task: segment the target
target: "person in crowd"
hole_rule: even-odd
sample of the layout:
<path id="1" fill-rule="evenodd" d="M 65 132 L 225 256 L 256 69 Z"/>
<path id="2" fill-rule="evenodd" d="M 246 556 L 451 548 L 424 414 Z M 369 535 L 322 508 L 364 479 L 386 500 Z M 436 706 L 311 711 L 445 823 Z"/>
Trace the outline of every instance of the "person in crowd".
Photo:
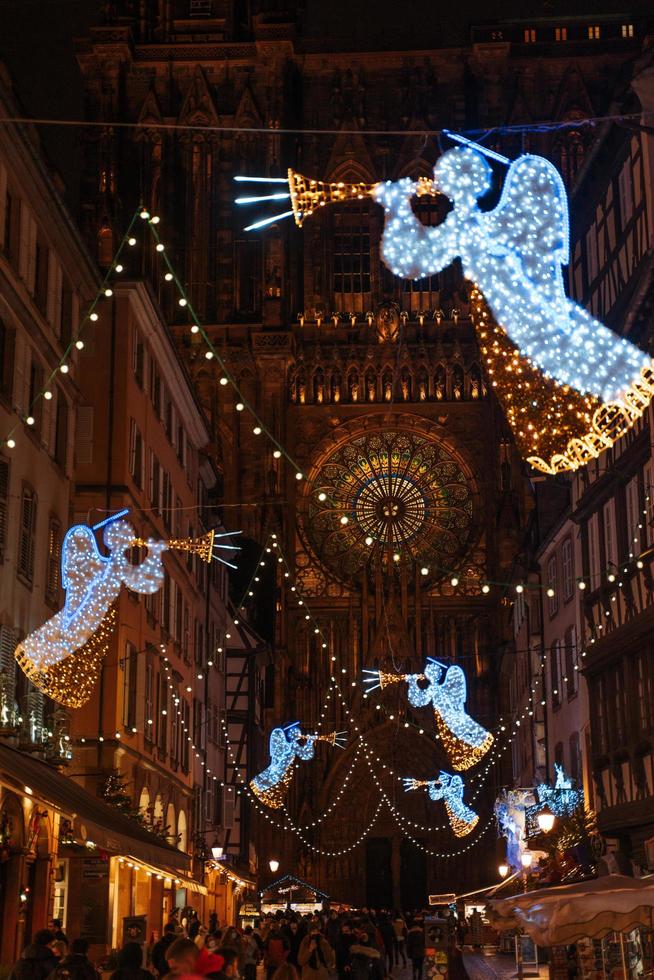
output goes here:
<path id="1" fill-rule="evenodd" d="M 385 967 L 388 972 L 392 971 L 394 960 L 395 931 L 388 913 L 385 911 L 379 916 L 378 927 L 385 954 Z"/>
<path id="2" fill-rule="evenodd" d="M 118 968 L 110 975 L 110 980 L 152 980 L 152 974 L 143 968 L 143 953 L 141 945 L 135 942 L 128 942 L 119 952 L 117 958 Z"/>
<path id="3" fill-rule="evenodd" d="M 20 958 L 11 971 L 8 980 L 45 980 L 58 965 L 58 960 L 53 951 L 52 945 L 56 940 L 52 931 L 45 929 L 36 932 L 31 943 L 26 946 Z"/>
<path id="4" fill-rule="evenodd" d="M 223 959 L 223 965 L 221 970 L 216 974 L 207 974 L 216 980 L 231 980 L 231 978 L 238 978 L 239 974 L 238 955 L 234 949 L 230 947 L 229 948 L 221 947 L 220 951 L 216 956 Z"/>
<path id="5" fill-rule="evenodd" d="M 67 954 L 68 948 L 67 943 L 60 940 L 55 939 L 51 947 L 54 954 L 56 958 L 59 964 Z"/>
<path id="6" fill-rule="evenodd" d="M 345 920 L 340 923 L 340 932 L 335 944 L 335 950 L 336 970 L 340 980 L 347 980 L 351 972 L 351 946 L 356 941 L 352 929 L 352 925 L 349 920 Z"/>
<path id="7" fill-rule="evenodd" d="M 367 930 L 358 923 L 354 930 L 354 940 L 350 947 L 350 974 L 351 980 L 384 980 L 385 973 L 381 951 L 375 945 Z"/>
<path id="8" fill-rule="evenodd" d="M 66 947 L 69 945 L 67 937 L 63 930 L 62 925 L 62 921 L 58 918 L 53 918 L 53 929 L 52 929 L 55 939 L 56 940 L 65 943 Z"/>
<path id="9" fill-rule="evenodd" d="M 99 980 L 98 972 L 88 958 L 89 943 L 84 939 L 79 938 L 74 940 L 70 948 L 70 952 L 63 957 L 58 965 L 49 976 L 48 980 Z"/>
<path id="10" fill-rule="evenodd" d="M 266 980 L 271 980 L 272 976 L 278 968 L 287 961 L 289 950 L 288 944 L 279 927 L 275 924 L 271 929 L 266 940 L 264 960 L 266 971 Z"/>
<path id="11" fill-rule="evenodd" d="M 407 930 L 405 921 L 401 913 L 396 909 L 392 923 L 394 934 L 394 943 L 395 965 L 399 966 L 401 956 L 403 962 L 403 966 L 407 965 L 405 942 Z"/>
<path id="12" fill-rule="evenodd" d="M 481 949 L 483 942 L 483 919 L 478 909 L 475 908 L 469 918 L 469 924 L 471 935 L 471 941 L 474 949 Z"/>
<path id="13" fill-rule="evenodd" d="M 272 980 L 299 980 L 299 976 L 295 967 L 289 963 L 284 963 L 276 970 L 272 977 Z"/>
<path id="14" fill-rule="evenodd" d="M 244 980 L 256 980 L 257 966 L 261 959 L 261 951 L 253 930 L 252 926 L 249 925 L 245 927 L 243 938 L 242 947 L 243 974 Z"/>
<path id="15" fill-rule="evenodd" d="M 173 921 L 170 919 L 164 927 L 163 936 L 153 945 L 151 956 L 151 962 L 159 977 L 164 977 L 168 972 L 168 966 L 166 958 L 166 952 L 170 946 L 176 939 L 176 927 Z"/>
<path id="16" fill-rule="evenodd" d="M 179 908 L 173 908 L 169 914 L 167 925 L 172 925 L 177 936 L 181 935 L 183 931 L 180 921 L 180 912 Z"/>
<path id="17" fill-rule="evenodd" d="M 331 909 L 325 924 L 324 932 L 327 940 L 334 949 L 340 936 L 341 928 L 341 924 L 337 913 L 335 909 Z"/>
<path id="18" fill-rule="evenodd" d="M 197 913 L 195 910 L 190 910 L 188 918 L 187 932 L 188 938 L 195 939 L 200 931 L 201 923 Z"/>
<path id="19" fill-rule="evenodd" d="M 221 934 L 208 933 L 205 938 L 204 947 L 209 953 L 217 953 L 221 944 Z"/>
<path id="20" fill-rule="evenodd" d="M 219 923 L 218 922 L 218 916 L 215 910 L 210 914 L 208 928 L 210 934 L 214 934 L 217 932 Z"/>
<path id="21" fill-rule="evenodd" d="M 298 965 L 301 969 L 302 980 L 328 980 L 335 967 L 335 958 L 333 949 L 320 931 L 317 924 L 314 924 L 309 932 L 302 940 L 298 954 Z"/>
<path id="22" fill-rule="evenodd" d="M 291 964 L 297 969 L 299 968 L 298 957 L 300 947 L 306 932 L 297 919 L 291 919 L 283 929 L 283 934 L 288 944 L 289 950 L 287 962 Z"/>
<path id="23" fill-rule="evenodd" d="M 408 930 L 406 938 L 406 953 L 412 964 L 412 980 L 422 980 L 425 955 L 424 928 L 423 922 L 419 919 L 415 919 Z"/>
<path id="24" fill-rule="evenodd" d="M 221 977 L 226 957 L 221 953 L 211 953 L 205 948 L 199 949 L 193 940 L 186 937 L 179 937 L 172 943 L 166 952 L 169 973 L 178 976 L 189 975 L 204 976 L 215 979 Z"/>

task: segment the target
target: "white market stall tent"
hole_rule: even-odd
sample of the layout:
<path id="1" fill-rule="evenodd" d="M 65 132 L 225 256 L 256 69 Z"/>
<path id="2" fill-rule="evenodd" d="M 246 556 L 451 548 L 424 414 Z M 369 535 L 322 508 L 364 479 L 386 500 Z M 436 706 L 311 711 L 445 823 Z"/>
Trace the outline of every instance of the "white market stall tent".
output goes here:
<path id="1" fill-rule="evenodd" d="M 612 932 L 624 933 L 641 926 L 651 930 L 654 916 L 654 876 L 640 879 L 619 875 L 609 875 L 592 880 L 551 887 L 489 901 L 486 909 L 491 923 L 498 930 L 519 929 L 532 938 L 537 945 L 545 947 L 560 946 L 574 943 L 584 938 L 600 938 Z"/>

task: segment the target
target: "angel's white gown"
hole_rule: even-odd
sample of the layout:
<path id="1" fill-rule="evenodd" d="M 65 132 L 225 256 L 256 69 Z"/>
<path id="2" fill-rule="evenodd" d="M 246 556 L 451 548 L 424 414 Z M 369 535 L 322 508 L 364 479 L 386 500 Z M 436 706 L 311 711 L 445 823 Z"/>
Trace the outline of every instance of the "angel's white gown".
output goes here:
<path id="1" fill-rule="evenodd" d="M 407 675 L 409 702 L 416 707 L 432 705 L 439 733 L 454 768 L 459 771 L 468 769 L 481 759 L 490 748 L 494 740 L 493 735 L 470 716 L 465 709 L 467 687 L 464 671 L 457 665 L 446 667 L 435 661 L 427 660 L 423 674 Z"/>
<path id="2" fill-rule="evenodd" d="M 441 156 L 434 169 L 434 183 L 455 205 L 440 226 L 425 227 L 412 212 L 411 199 L 418 186 L 409 179 L 377 184 L 373 196 L 385 207 L 386 219 L 381 256 L 398 277 L 416 279 L 438 273 L 459 256 L 465 276 L 479 287 L 494 316 L 523 355 L 548 376 L 583 393 L 591 394 L 605 402 L 620 398 L 644 368 L 651 368 L 651 358 L 597 321 L 565 296 L 562 266 L 569 260 L 569 227 L 566 192 L 556 168 L 542 156 L 523 155 L 509 166 L 501 198 L 494 210 L 482 213 L 476 202 L 490 189 L 490 168 L 483 155 L 469 147 L 452 149 Z"/>
<path id="3" fill-rule="evenodd" d="M 253 793 L 266 805 L 274 809 L 280 808 L 283 804 L 292 773 L 292 768 L 296 758 L 306 761 L 314 757 L 316 736 L 302 734 L 300 728 L 296 726 L 286 731 L 280 727 L 273 729 L 270 735 L 269 743 L 270 763 L 268 767 L 250 781 L 250 787 Z"/>
<path id="4" fill-rule="evenodd" d="M 462 777 L 458 775 L 454 775 L 441 771 L 437 780 L 428 781 L 427 787 L 430 798 L 435 801 L 444 800 L 449 819 L 455 835 L 459 837 L 464 836 L 471 832 L 478 823 L 479 815 L 463 802 L 464 785 Z"/>
<path id="5" fill-rule="evenodd" d="M 24 639 L 17 650 L 17 656 L 28 661 L 38 671 L 48 670 L 76 652 L 86 644 L 97 631 L 119 593 L 122 585 L 140 594 L 151 594 L 159 590 L 163 582 L 164 572 L 161 555 L 169 547 L 164 541 L 147 540 L 148 555 L 140 565 L 135 566 L 130 563 L 127 553 L 136 538 L 135 530 L 128 521 L 117 521 L 106 526 L 103 537 L 109 552 L 108 558 L 100 554 L 94 532 L 89 526 L 81 525 L 72 526 L 65 536 L 62 548 L 62 584 L 66 592 L 64 607 L 40 627 Z"/>

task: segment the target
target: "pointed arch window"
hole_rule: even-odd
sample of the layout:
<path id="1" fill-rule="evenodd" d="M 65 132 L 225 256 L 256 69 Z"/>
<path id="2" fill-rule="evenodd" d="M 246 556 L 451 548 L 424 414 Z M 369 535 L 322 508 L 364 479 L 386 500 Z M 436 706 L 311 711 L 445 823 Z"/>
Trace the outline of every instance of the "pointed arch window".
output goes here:
<path id="1" fill-rule="evenodd" d="M 371 305 L 371 256 L 370 233 L 370 201 L 362 200 L 333 207 L 333 265 L 332 288 L 334 310 L 341 312 L 365 312 Z"/>

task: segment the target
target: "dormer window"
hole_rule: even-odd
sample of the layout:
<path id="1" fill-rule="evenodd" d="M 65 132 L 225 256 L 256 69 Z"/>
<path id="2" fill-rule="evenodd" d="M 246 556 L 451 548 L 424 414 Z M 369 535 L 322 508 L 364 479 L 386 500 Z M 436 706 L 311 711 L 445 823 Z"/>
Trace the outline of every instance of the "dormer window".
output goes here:
<path id="1" fill-rule="evenodd" d="M 532 28 L 526 28 L 524 31 L 524 43 L 536 43 L 536 30 Z"/>
<path id="2" fill-rule="evenodd" d="M 587 31 L 588 29 L 588 40 L 599 40 L 601 35 L 601 29 L 599 25 L 589 25 Z"/>
<path id="3" fill-rule="evenodd" d="M 555 42 L 563 42 L 567 41 L 567 27 L 556 27 L 555 30 Z"/>
<path id="4" fill-rule="evenodd" d="M 634 38 L 634 24 L 621 24 L 621 34 L 622 38 Z"/>

